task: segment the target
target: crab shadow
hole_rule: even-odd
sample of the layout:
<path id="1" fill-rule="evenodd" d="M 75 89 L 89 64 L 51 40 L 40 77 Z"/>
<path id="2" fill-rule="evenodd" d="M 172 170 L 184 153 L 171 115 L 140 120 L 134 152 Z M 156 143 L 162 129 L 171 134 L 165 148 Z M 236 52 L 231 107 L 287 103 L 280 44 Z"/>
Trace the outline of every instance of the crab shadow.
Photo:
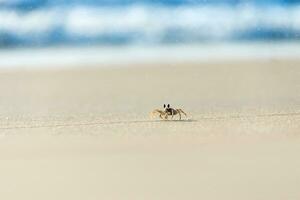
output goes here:
<path id="1" fill-rule="evenodd" d="M 121 121 L 109 122 L 109 124 L 130 124 L 147 123 L 186 123 L 197 122 L 197 120 L 190 119 L 187 119 L 183 120 L 143 120 L 127 121 Z"/>

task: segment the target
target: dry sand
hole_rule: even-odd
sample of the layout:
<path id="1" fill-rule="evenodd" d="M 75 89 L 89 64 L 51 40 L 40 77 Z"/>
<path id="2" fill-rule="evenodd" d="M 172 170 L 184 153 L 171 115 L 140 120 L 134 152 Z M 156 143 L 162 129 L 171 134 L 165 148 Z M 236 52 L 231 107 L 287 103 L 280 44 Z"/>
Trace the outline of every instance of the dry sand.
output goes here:
<path id="1" fill-rule="evenodd" d="M 52 71 L 4 71 L 0 73 L 0 199 L 122 199 L 227 199 L 296 200 L 300 199 L 300 67 L 300 60 L 265 60 L 261 61 L 217 62 L 211 63 L 143 64 L 131 66 L 116 66 L 109 68 L 78 68 L 70 70 Z M 163 103 L 168 103 L 177 108 L 181 108 L 188 113 L 189 119 L 184 121 L 161 121 L 157 119 L 149 119 L 149 112 L 157 108 L 161 108 Z"/>

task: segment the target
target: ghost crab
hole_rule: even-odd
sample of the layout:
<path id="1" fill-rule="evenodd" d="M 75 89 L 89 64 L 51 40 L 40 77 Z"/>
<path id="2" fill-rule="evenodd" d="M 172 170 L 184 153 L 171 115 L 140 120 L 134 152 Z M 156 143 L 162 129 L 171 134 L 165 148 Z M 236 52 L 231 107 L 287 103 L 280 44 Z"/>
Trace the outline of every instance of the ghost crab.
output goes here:
<path id="1" fill-rule="evenodd" d="M 164 110 L 155 109 L 155 110 L 150 113 L 151 117 L 153 117 L 155 115 L 159 115 L 160 118 L 164 120 L 168 120 L 168 116 L 171 116 L 171 119 L 173 119 L 174 115 L 179 115 L 179 120 L 181 120 L 181 114 L 184 114 L 186 118 L 187 116 L 187 114 L 181 109 L 175 109 L 170 107 L 170 104 L 167 104 L 167 107 L 164 103 L 163 108 L 164 106 Z"/>

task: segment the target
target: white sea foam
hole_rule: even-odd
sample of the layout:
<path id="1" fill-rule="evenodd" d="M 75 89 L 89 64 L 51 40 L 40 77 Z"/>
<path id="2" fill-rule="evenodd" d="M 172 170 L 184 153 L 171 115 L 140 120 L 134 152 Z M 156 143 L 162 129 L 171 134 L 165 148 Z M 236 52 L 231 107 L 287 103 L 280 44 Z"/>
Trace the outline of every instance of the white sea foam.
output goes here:
<path id="1" fill-rule="evenodd" d="M 270 35 L 264 35 L 267 39 L 278 32 L 282 33 L 293 34 L 293 37 L 300 38 L 300 6 L 288 7 L 284 7 L 274 6 L 270 7 L 240 6 L 184 6 L 174 7 L 133 5 L 125 7 L 99 7 L 77 6 L 65 8 L 63 7 L 53 7 L 45 9 L 39 9 L 28 12 L 6 9 L 0 10 L 0 34 L 5 33 L 6 37 L 13 40 L 14 37 L 27 41 L 33 41 L 38 40 L 42 42 L 45 37 L 49 40 L 58 40 L 88 38 L 93 39 L 100 39 L 104 36 L 110 36 L 113 40 L 115 36 L 126 38 L 136 42 L 161 42 L 165 39 L 184 40 L 192 41 L 197 40 L 214 40 L 231 39 L 237 37 L 242 38 L 246 35 L 257 34 L 261 32 L 271 32 Z M 3 34 L 1 40 L 5 40 Z"/>

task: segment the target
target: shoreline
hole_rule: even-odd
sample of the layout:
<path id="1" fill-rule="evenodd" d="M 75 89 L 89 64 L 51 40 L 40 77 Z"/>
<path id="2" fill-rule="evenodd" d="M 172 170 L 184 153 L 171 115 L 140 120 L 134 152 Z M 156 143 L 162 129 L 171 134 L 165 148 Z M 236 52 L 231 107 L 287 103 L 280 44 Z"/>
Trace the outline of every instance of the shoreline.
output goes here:
<path id="1" fill-rule="evenodd" d="M 107 68 L 115 66 L 120 67 L 142 64 L 169 64 L 189 62 L 202 63 L 239 61 L 242 62 L 254 60 L 266 61 L 287 60 L 297 60 L 300 56 L 300 51 L 299 42 L 292 42 L 251 42 L 229 43 L 207 43 L 192 45 L 177 45 L 147 46 L 132 45 L 130 46 L 114 46 L 100 47 L 95 46 L 73 47 L 60 47 L 38 48 L 29 49 L 25 48 L 5 49 L 0 49 L 0 70 L 16 70 L 24 69 L 28 70 L 41 69 L 59 69 L 90 68 Z"/>

